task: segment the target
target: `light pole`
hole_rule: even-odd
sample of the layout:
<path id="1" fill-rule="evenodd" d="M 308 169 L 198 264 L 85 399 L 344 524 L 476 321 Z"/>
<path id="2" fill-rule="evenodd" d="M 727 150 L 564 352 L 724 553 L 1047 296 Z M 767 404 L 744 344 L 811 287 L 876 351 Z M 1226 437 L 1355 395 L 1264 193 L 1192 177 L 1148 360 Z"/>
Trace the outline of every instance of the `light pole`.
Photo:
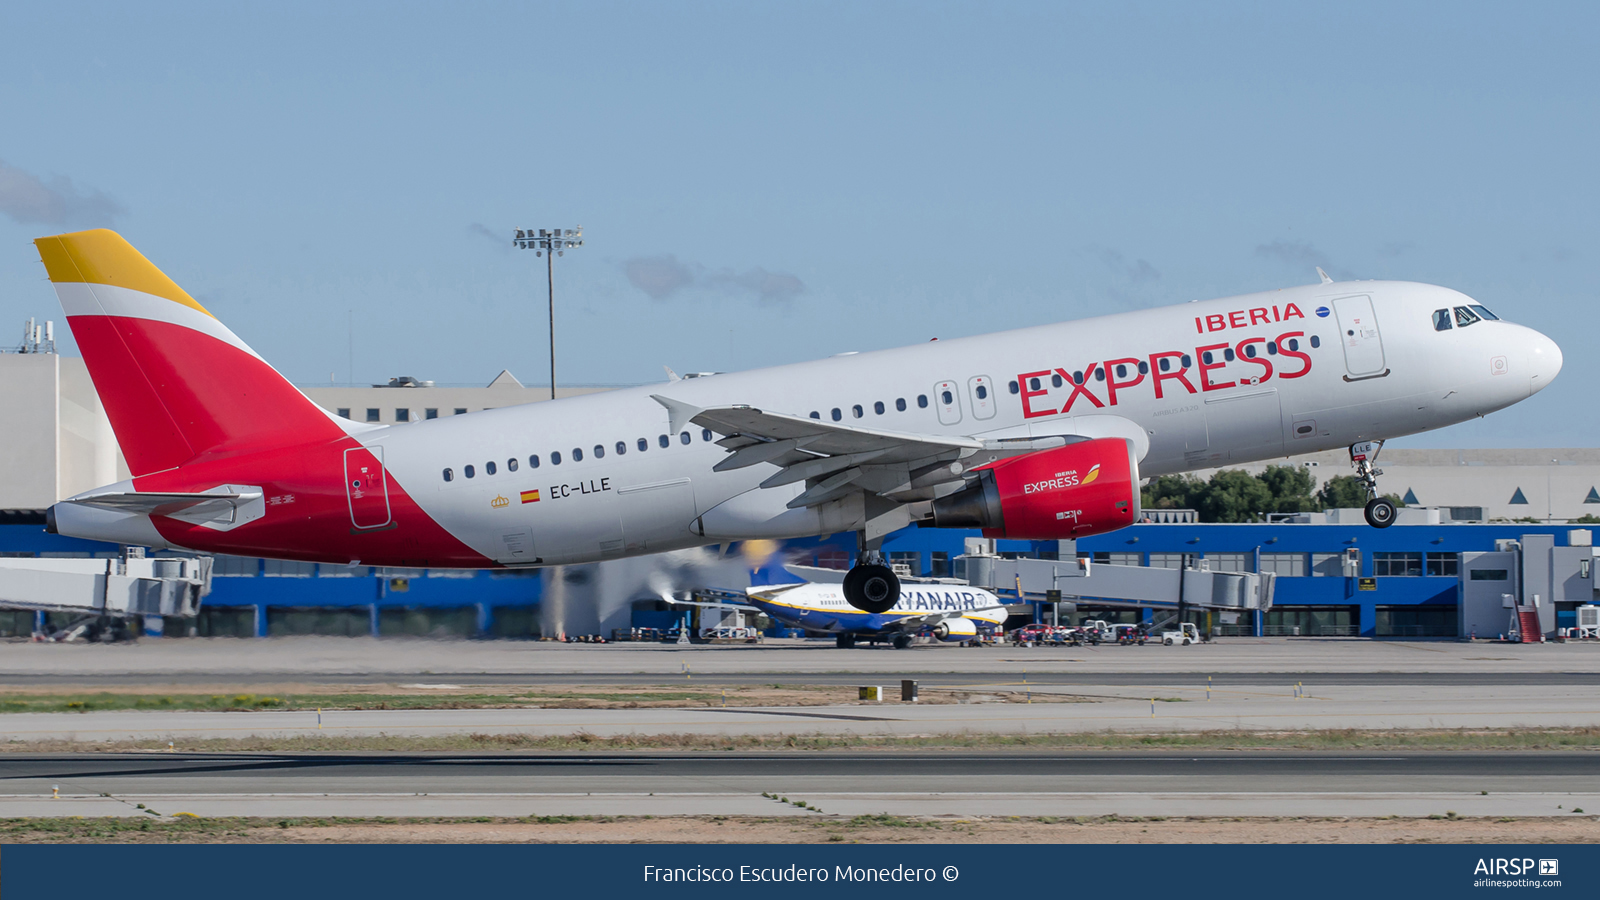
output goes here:
<path id="1" fill-rule="evenodd" d="M 547 277 L 549 296 L 550 360 L 551 382 L 551 400 L 556 399 L 554 318 L 553 311 L 553 260 L 555 256 L 564 255 L 564 250 L 583 246 L 581 225 L 574 229 L 518 229 L 513 240 L 514 245 L 521 249 L 536 249 L 536 256 L 545 256 L 547 260 Z"/>

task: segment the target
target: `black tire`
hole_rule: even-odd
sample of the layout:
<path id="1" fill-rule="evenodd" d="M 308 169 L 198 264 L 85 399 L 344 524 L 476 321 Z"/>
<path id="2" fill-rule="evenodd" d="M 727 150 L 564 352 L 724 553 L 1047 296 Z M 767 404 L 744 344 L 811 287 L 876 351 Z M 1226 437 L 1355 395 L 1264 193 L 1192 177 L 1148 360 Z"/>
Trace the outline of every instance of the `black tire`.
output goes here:
<path id="1" fill-rule="evenodd" d="M 900 583 L 891 569 L 880 565 L 859 565 L 849 570 L 844 579 L 843 588 L 845 598 L 851 606 L 868 613 L 879 614 L 886 612 L 894 606 L 900 596 Z"/>
<path id="2" fill-rule="evenodd" d="M 840 649 L 849 649 L 854 647 L 856 642 L 855 634 L 838 634 L 836 637 L 836 647 Z"/>
<path id="3" fill-rule="evenodd" d="M 1381 497 L 1369 501 L 1364 510 L 1365 518 L 1369 525 L 1376 528 L 1386 528 L 1393 524 L 1397 517 L 1397 509 L 1392 501 Z"/>
<path id="4" fill-rule="evenodd" d="M 896 634 L 893 638 L 892 642 L 893 648 L 899 650 L 909 648 L 912 643 L 912 636 L 905 634 Z"/>

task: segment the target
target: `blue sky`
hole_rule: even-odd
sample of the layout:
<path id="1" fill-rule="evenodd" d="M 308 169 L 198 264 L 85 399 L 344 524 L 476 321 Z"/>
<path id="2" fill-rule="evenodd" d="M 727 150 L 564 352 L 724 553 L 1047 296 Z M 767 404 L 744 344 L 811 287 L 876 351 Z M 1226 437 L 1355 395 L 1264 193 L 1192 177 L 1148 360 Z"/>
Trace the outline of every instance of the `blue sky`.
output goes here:
<path id="1" fill-rule="evenodd" d="M 297 383 L 377 382 L 402 373 L 444 382 L 485 383 L 503 366 L 533 384 L 547 368 L 543 263 L 505 243 L 515 226 L 584 226 L 588 245 L 556 262 L 559 378 L 570 383 L 641 383 L 678 371 L 737 369 L 1310 282 L 1319 263 L 1337 278 L 1399 278 L 1449 285 L 1559 339 L 1568 363 L 1554 388 L 1488 419 L 1405 440 L 1405 446 L 1586 446 L 1594 439 L 1587 411 L 1600 365 L 1586 349 L 1595 285 L 1600 7 L 1575 4 L 1434 4 L 613 3 L 573 4 L 9 4 L 0 14 L 0 341 L 29 316 L 61 318 L 30 240 L 65 229 L 112 225 Z"/>

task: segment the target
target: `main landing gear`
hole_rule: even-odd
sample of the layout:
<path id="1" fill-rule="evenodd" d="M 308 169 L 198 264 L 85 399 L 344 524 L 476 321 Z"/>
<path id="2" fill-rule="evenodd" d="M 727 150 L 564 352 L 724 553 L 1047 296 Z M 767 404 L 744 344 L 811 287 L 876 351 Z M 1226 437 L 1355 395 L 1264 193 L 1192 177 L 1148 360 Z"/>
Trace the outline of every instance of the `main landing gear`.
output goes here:
<path id="1" fill-rule="evenodd" d="M 843 582 L 845 600 L 852 606 L 865 612 L 876 614 L 885 613 L 895 605 L 900 596 L 900 584 L 898 578 L 886 563 L 880 550 L 862 550 L 857 563 L 846 575 Z"/>
<path id="2" fill-rule="evenodd" d="M 1369 525 L 1376 528 L 1386 528 L 1393 524 L 1397 517 L 1397 508 L 1392 501 L 1379 495 L 1376 480 L 1383 472 L 1372 465 L 1385 441 L 1380 440 L 1353 444 L 1349 449 L 1352 463 L 1356 470 L 1356 476 L 1366 490 L 1369 499 L 1364 510 L 1364 516 Z"/>

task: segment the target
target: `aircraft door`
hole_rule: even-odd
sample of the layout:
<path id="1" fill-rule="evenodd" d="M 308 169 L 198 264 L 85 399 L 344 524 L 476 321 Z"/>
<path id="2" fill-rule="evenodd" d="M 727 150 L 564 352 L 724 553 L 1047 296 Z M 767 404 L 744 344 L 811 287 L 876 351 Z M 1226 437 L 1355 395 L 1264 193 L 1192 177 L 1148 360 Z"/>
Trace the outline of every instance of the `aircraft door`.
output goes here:
<path id="1" fill-rule="evenodd" d="M 933 389 L 933 401 L 938 413 L 939 421 L 945 425 L 955 425 L 960 423 L 962 416 L 959 400 L 957 396 L 958 387 L 955 381 L 940 381 Z"/>
<path id="2" fill-rule="evenodd" d="M 969 390 L 969 400 L 974 418 L 982 420 L 993 418 L 996 412 L 996 399 L 994 395 L 993 381 L 988 376 L 981 375 L 971 377 L 968 384 Z"/>
<path id="3" fill-rule="evenodd" d="M 353 526 L 358 529 L 371 529 L 390 525 L 391 512 L 387 495 L 386 474 L 383 463 L 383 446 L 348 448 L 344 454 L 345 487 Z"/>
<path id="4" fill-rule="evenodd" d="M 1332 304 L 1339 323 L 1348 373 L 1347 380 L 1379 376 L 1387 373 L 1383 346 L 1370 296 L 1358 295 L 1335 299 Z"/>

